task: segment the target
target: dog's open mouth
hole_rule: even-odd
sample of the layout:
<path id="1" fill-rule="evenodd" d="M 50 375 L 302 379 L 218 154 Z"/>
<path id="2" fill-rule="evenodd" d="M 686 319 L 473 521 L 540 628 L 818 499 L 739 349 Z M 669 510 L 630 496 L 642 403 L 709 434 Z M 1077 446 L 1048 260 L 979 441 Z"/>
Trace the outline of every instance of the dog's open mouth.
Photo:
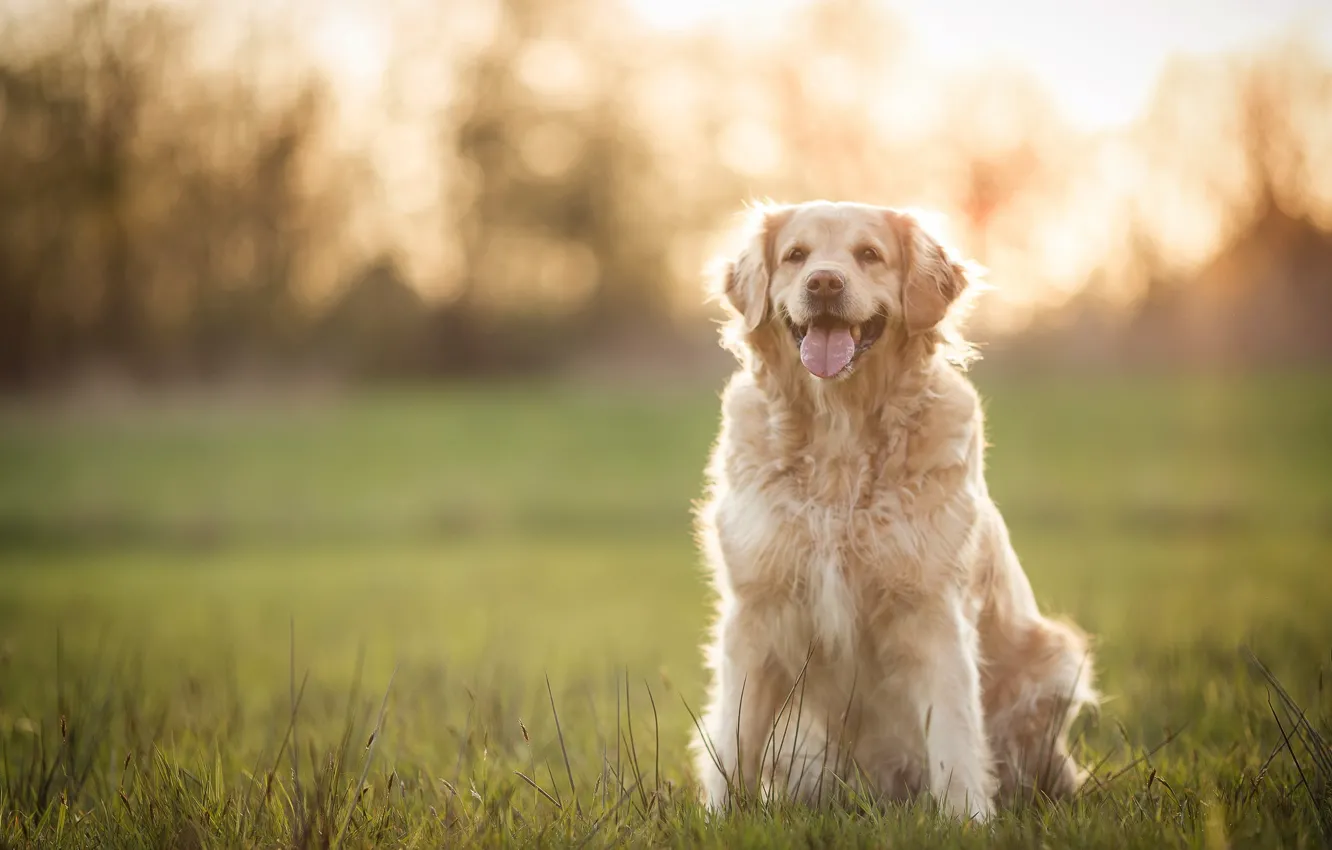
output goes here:
<path id="1" fill-rule="evenodd" d="M 849 372 L 856 360 L 878 340 L 886 327 L 886 316 L 877 314 L 865 323 L 851 324 L 837 317 L 826 315 L 817 317 L 806 325 L 798 325 L 788 320 L 788 326 L 799 347 L 802 363 L 810 373 L 822 379 L 836 378 Z"/>

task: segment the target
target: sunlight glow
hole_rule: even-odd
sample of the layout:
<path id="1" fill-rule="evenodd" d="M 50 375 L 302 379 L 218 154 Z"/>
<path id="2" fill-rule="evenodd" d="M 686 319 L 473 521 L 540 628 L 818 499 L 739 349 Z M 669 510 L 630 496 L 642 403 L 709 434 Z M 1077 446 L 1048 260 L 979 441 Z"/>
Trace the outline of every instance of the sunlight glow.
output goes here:
<path id="1" fill-rule="evenodd" d="M 345 7 L 328 11 L 313 32 L 313 48 L 317 59 L 345 95 L 361 97 L 371 94 L 379 88 L 389 57 L 390 39 L 381 17 L 357 9 Z"/>
<path id="2" fill-rule="evenodd" d="M 936 0 L 900 6 L 901 13 L 920 39 L 926 56 L 946 67 L 1001 59 L 1029 69 L 1049 89 L 1074 123 L 1092 130 L 1126 123 L 1138 116 L 1169 56 L 1180 53 L 1203 54 L 1248 47 L 1298 30 L 1332 51 L 1332 6 L 1320 0 L 1279 0 L 1269 3 L 1253 3 L 1248 0 L 1126 0 L 1119 2 L 1062 3 L 1057 0 L 1015 0 L 1002 4 L 962 0 Z"/>
<path id="3" fill-rule="evenodd" d="M 810 0 L 728 0 L 724 3 L 713 0 L 628 0 L 628 5 L 648 26 L 667 31 L 680 31 L 748 19 L 760 21 L 775 18 Z"/>
<path id="4" fill-rule="evenodd" d="M 1204 54 L 1245 47 L 1298 31 L 1332 55 L 1332 5 L 1322 0 L 1276 0 L 1267 4 L 1242 0 L 1133 0 L 1068 3 L 1057 0 L 1015 0 L 1000 4 L 976 0 L 934 0 L 916 3 L 886 2 L 882 5 L 897 15 L 910 30 L 912 51 L 931 68 L 946 72 L 1000 60 L 1032 72 L 1076 126 L 1090 131 L 1126 125 L 1140 113 L 1169 57 L 1181 53 Z M 731 0 L 721 3 L 698 0 L 628 0 L 643 22 L 662 30 L 712 28 L 747 20 L 756 26 L 785 15 L 812 0 Z"/>

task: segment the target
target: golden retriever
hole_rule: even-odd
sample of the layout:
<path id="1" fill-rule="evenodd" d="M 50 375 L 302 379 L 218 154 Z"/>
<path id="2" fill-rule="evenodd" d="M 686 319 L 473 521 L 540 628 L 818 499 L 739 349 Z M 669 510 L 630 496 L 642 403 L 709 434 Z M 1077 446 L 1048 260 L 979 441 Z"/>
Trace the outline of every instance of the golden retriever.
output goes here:
<path id="1" fill-rule="evenodd" d="M 975 272 L 957 259 L 911 213 L 862 204 L 816 202 L 755 208 L 745 248 L 717 276 L 723 300 L 734 314 L 722 336 L 741 364 L 722 396 L 722 427 L 708 467 L 709 491 L 697 514 L 698 532 L 720 601 L 707 656 L 712 680 L 693 755 L 704 802 L 714 810 L 736 796 L 758 793 L 815 802 L 845 783 L 887 800 L 909 799 L 926 790 L 953 817 L 986 819 L 997 801 L 1036 791 L 1057 799 L 1074 791 L 1085 777 L 1067 751 L 1068 729 L 1083 707 L 1097 703 L 1086 637 L 1075 626 L 1043 617 L 984 479 L 982 405 L 963 371 L 969 352 L 956 327 Z"/>

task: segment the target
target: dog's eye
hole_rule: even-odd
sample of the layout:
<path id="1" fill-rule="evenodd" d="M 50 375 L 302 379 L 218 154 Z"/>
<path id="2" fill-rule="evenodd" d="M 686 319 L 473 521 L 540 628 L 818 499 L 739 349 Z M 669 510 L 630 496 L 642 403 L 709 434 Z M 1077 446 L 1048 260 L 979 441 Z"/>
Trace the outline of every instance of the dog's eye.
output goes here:
<path id="1" fill-rule="evenodd" d="M 806 250 L 800 247 L 792 247 L 786 254 L 784 258 L 784 262 L 795 263 L 800 263 L 804 261 L 808 255 Z"/>
<path id="2" fill-rule="evenodd" d="M 866 246 L 857 251 L 857 257 L 860 262 L 865 263 L 874 263 L 881 262 L 882 258 L 880 254 L 875 248 Z"/>

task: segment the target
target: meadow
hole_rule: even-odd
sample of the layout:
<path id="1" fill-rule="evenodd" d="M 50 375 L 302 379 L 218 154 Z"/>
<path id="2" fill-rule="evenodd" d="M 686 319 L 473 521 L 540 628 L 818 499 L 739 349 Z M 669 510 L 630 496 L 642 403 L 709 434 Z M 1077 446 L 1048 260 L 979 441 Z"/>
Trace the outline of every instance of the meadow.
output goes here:
<path id="1" fill-rule="evenodd" d="M 716 388 L 611 390 L 559 384 L 409 389 L 308 400 L 157 402 L 102 409 L 0 408 L 0 847 L 850 846 L 1320 847 L 1332 844 L 1332 688 L 1332 375 L 1316 372 L 1248 376 L 1016 377 L 980 369 L 975 377 L 988 404 L 990 481 L 1043 607 L 1072 616 L 1096 636 L 1103 709 L 1077 726 L 1078 755 L 1096 777 L 1072 803 L 1023 802 L 980 829 L 939 820 L 927 804 L 888 807 L 854 796 L 829 811 L 751 800 L 712 820 L 693 801 L 686 747 L 705 684 L 698 649 L 709 619 L 709 597 L 690 533 L 690 507 L 717 422 Z"/>

